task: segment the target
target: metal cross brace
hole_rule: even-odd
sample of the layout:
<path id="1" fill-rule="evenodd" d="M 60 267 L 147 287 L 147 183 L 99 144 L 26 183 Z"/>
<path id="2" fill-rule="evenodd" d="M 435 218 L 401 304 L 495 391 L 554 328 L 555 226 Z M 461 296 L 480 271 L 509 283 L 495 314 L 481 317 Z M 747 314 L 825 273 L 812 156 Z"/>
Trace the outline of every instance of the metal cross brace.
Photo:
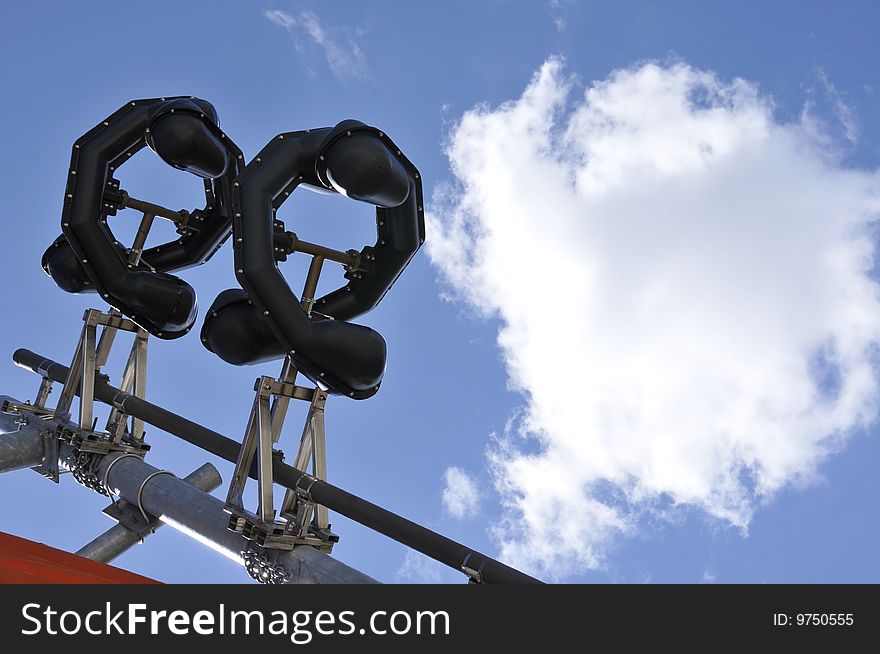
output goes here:
<path id="1" fill-rule="evenodd" d="M 135 337 L 123 374 L 121 389 L 141 398 L 145 397 L 148 333 L 130 320 L 124 318 L 115 309 L 106 314 L 90 308 L 83 315 L 84 326 L 73 357 L 65 383 L 54 411 L 54 419 L 69 420 L 71 405 L 77 390 L 81 390 L 78 420 L 80 429 L 87 431 L 95 431 L 95 421 L 93 421 L 94 387 L 95 377 L 105 365 L 118 330 L 133 332 Z M 114 407 L 109 416 L 106 429 L 113 443 L 119 443 L 123 437 L 127 423 L 127 417 Z M 139 443 L 144 438 L 144 422 L 133 417 L 130 433 L 132 440 Z M 36 406 L 43 407 L 51 388 L 51 382 L 44 378 L 37 396 Z M 97 337 L 98 325 L 103 327 L 99 341 Z"/>
<path id="2" fill-rule="evenodd" d="M 256 380 L 254 404 L 249 417 L 244 439 L 230 484 L 225 509 L 232 515 L 231 528 L 237 531 L 259 532 L 263 546 L 290 547 L 301 542 L 323 547 L 332 546 L 335 536 L 329 533 L 329 517 L 326 507 L 313 503 L 291 491 L 286 493 L 280 512 L 282 522 L 275 522 L 272 466 L 274 453 L 272 447 L 279 439 L 290 399 L 308 401 L 310 405 L 296 459 L 297 468 L 305 471 L 311 462 L 314 477 L 326 480 L 326 453 L 324 419 L 324 408 L 328 394 L 324 389 L 299 386 L 293 383 L 297 373 L 289 356 L 285 361 L 279 380 L 264 375 Z M 255 457 L 258 487 L 258 505 L 256 514 L 246 510 L 243 501 L 244 488 Z"/>

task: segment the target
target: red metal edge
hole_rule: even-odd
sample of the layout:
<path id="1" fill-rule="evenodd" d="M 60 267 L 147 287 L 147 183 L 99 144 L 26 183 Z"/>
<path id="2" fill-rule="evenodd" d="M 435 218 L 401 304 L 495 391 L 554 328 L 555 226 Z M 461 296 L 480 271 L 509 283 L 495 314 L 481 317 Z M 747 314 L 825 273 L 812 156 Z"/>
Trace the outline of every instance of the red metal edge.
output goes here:
<path id="1" fill-rule="evenodd" d="M 0 532 L 0 584 L 157 584 L 161 582 L 112 566 L 98 562 L 46 545 L 8 534 Z"/>

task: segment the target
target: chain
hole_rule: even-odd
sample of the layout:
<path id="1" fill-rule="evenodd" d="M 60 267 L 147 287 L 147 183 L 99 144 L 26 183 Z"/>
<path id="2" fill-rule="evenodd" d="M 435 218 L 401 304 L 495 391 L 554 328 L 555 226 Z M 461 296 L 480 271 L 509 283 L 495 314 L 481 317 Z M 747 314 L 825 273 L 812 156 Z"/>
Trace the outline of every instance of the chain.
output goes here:
<path id="1" fill-rule="evenodd" d="M 80 451 L 75 454 L 74 462 L 71 467 L 71 473 L 74 479 L 83 486 L 96 492 L 102 495 L 108 496 L 108 492 L 104 485 L 97 475 L 97 468 L 100 461 L 100 457 L 94 457 L 91 453 Z"/>
<path id="2" fill-rule="evenodd" d="M 263 584 L 283 584 L 287 582 L 289 575 L 280 564 L 270 562 L 265 552 L 261 552 L 250 550 L 246 550 L 242 552 L 242 556 L 246 570 L 250 577 L 256 581 Z"/>

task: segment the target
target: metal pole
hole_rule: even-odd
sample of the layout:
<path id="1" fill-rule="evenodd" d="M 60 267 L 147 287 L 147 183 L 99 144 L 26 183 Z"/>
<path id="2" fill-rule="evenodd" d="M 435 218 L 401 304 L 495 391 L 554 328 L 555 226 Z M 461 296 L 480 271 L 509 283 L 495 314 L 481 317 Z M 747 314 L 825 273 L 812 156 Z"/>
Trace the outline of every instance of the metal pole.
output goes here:
<path id="1" fill-rule="evenodd" d="M 133 547 L 164 524 L 160 519 L 154 517 L 149 523 L 145 523 L 137 507 L 126 502 L 122 502 L 125 506 L 126 520 L 122 520 L 105 532 L 101 534 L 77 551 L 77 555 L 104 563 L 108 563 Z M 219 487 L 222 482 L 220 475 L 214 466 L 209 463 L 205 463 L 185 478 L 185 482 L 205 492 L 209 492 Z M 137 524 L 138 531 L 123 523 L 131 521 L 132 525 Z"/>
<path id="2" fill-rule="evenodd" d="M 109 487 L 122 499 L 195 539 L 243 565 L 242 553 L 248 549 L 249 543 L 243 536 L 228 529 L 229 516 L 224 510 L 223 502 L 187 482 L 147 464 L 138 457 L 112 452 L 102 458 L 97 473 L 99 479 L 106 480 Z M 288 583 L 325 584 L 356 584 L 379 583 L 370 577 L 350 567 L 313 547 L 307 546 L 296 546 L 292 551 L 278 551 L 277 563 L 286 571 Z M 2 470 L 3 455 L 11 452 L 9 463 L 21 463 L 16 467 L 26 467 L 38 464 L 43 460 L 44 442 L 42 433 L 37 428 L 25 428 L 20 431 L 0 436 L 0 470 Z M 62 443 L 60 460 L 63 465 L 68 465 L 73 449 Z M 1 445 L 8 442 L 13 444 L 8 450 Z"/>
<path id="3" fill-rule="evenodd" d="M 45 449 L 43 435 L 40 429 L 32 426 L 25 426 L 20 430 L 0 434 L 0 473 L 38 466 L 42 463 Z"/>
<path id="4" fill-rule="evenodd" d="M 325 257 L 321 255 L 314 255 L 310 264 L 304 286 L 303 294 L 301 302 L 307 315 L 311 315 L 311 311 L 316 298 L 315 298 L 318 282 Z"/>
<path id="5" fill-rule="evenodd" d="M 289 254 L 298 252 L 314 256 L 320 256 L 328 260 L 340 263 L 354 269 L 358 269 L 361 262 L 359 253 L 342 252 L 328 247 L 301 240 L 292 232 L 285 233 L 290 241 L 287 249 Z"/>
<path id="6" fill-rule="evenodd" d="M 138 264 L 155 217 L 155 214 L 148 211 L 144 213 L 133 243 L 130 249 L 129 262 L 128 260 L 129 267 L 136 267 Z"/>
<path id="7" fill-rule="evenodd" d="M 122 204 L 126 207 L 131 208 L 146 214 L 147 213 L 165 218 L 177 223 L 184 222 L 189 213 L 184 210 L 176 211 L 159 205 L 131 197 L 124 191 L 122 191 Z"/>
<path id="8" fill-rule="evenodd" d="M 248 549 L 248 542 L 243 536 L 228 529 L 229 518 L 222 501 L 169 474 L 161 474 L 161 471 L 138 458 L 112 452 L 102 459 L 97 474 L 100 479 L 106 478 L 109 486 L 122 498 L 133 504 L 142 506 L 147 513 L 158 517 L 164 522 L 220 552 L 238 563 L 243 564 L 242 553 Z M 299 546 L 290 551 L 279 551 L 277 561 L 289 575 L 290 583 L 352 584 L 377 583 L 374 579 L 309 546 Z"/>
<path id="9" fill-rule="evenodd" d="M 308 474 L 276 460 L 273 465 L 274 481 L 287 489 L 305 491 L 313 501 L 404 544 L 434 559 L 485 583 L 542 583 L 536 579 L 472 549 Z M 95 379 L 95 399 L 121 408 L 127 413 L 233 463 L 238 459 L 240 447 L 239 443 L 207 428 L 146 401 L 123 392 L 111 386 L 101 379 Z M 67 367 L 25 349 L 19 349 L 13 355 L 13 361 L 19 366 L 61 382 L 65 381 L 68 371 Z M 252 465 L 248 475 L 256 480 L 256 466 Z"/>
<path id="10" fill-rule="evenodd" d="M 18 431 L 19 425 L 16 421 L 16 417 L 9 414 L 0 413 L 0 434 L 4 434 L 10 432 Z M 13 404 L 19 404 L 20 402 L 9 396 L 4 395 L 0 395 L 0 406 L 7 401 Z"/>

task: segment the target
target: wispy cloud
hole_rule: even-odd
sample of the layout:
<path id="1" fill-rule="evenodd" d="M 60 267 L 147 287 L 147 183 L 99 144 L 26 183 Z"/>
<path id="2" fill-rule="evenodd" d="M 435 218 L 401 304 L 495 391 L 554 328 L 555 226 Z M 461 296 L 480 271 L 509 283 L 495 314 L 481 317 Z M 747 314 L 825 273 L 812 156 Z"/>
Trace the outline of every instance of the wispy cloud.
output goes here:
<path id="1" fill-rule="evenodd" d="M 854 145 L 859 137 L 859 128 L 855 113 L 849 105 L 844 101 L 843 97 L 836 87 L 831 81 L 825 71 L 820 69 L 818 72 L 818 76 L 828 97 L 833 106 L 834 113 L 844 130 L 846 138 Z"/>
<path id="2" fill-rule="evenodd" d="M 434 584 L 442 582 L 442 565 L 434 560 L 429 558 L 414 550 L 407 549 L 403 562 L 394 574 L 394 581 L 398 583 L 425 584 Z"/>
<path id="3" fill-rule="evenodd" d="M 808 98 L 802 109 L 800 120 L 805 129 L 809 130 L 813 138 L 830 151 L 835 150 L 845 153 L 845 145 L 854 146 L 858 142 L 860 130 L 856 113 L 845 100 L 843 95 L 833 83 L 824 70 L 820 68 L 815 71 L 815 78 L 804 88 Z"/>
<path id="4" fill-rule="evenodd" d="M 283 28 L 295 37 L 294 44 L 299 54 L 304 57 L 309 55 L 301 39 L 306 38 L 311 45 L 321 51 L 331 72 L 341 81 L 367 78 L 368 72 L 366 57 L 351 30 L 326 26 L 312 10 L 301 10 L 295 16 L 281 10 L 274 9 L 264 11 L 264 16 L 273 23 Z"/>
<path id="5" fill-rule="evenodd" d="M 453 517 L 460 519 L 474 516 L 477 512 L 480 500 L 480 494 L 476 479 L 461 468 L 451 467 L 445 471 L 445 486 L 442 492 L 442 500 L 445 510 Z"/>
<path id="6" fill-rule="evenodd" d="M 777 120 L 772 101 L 746 80 L 727 81 L 687 65 L 647 63 L 617 71 L 572 100 L 577 82 L 556 58 L 546 61 L 520 97 L 496 107 L 482 105 L 464 114 L 451 131 L 447 151 L 455 182 L 436 193 L 427 250 L 451 292 L 483 314 L 500 320 L 498 338 L 511 386 L 523 394 L 523 418 L 489 451 L 489 464 L 507 516 L 497 527 L 504 559 L 551 576 L 600 565 L 613 540 L 690 506 L 745 532 L 756 509 L 783 487 L 813 481 L 819 464 L 877 417 L 880 287 L 872 276 L 876 244 L 872 234 L 880 211 L 880 172 L 843 166 L 812 125 Z"/>
<path id="7" fill-rule="evenodd" d="M 562 14 L 563 10 L 564 0 L 549 0 L 548 4 L 553 21 L 557 31 L 561 33 L 565 31 L 567 24 L 565 19 Z"/>

